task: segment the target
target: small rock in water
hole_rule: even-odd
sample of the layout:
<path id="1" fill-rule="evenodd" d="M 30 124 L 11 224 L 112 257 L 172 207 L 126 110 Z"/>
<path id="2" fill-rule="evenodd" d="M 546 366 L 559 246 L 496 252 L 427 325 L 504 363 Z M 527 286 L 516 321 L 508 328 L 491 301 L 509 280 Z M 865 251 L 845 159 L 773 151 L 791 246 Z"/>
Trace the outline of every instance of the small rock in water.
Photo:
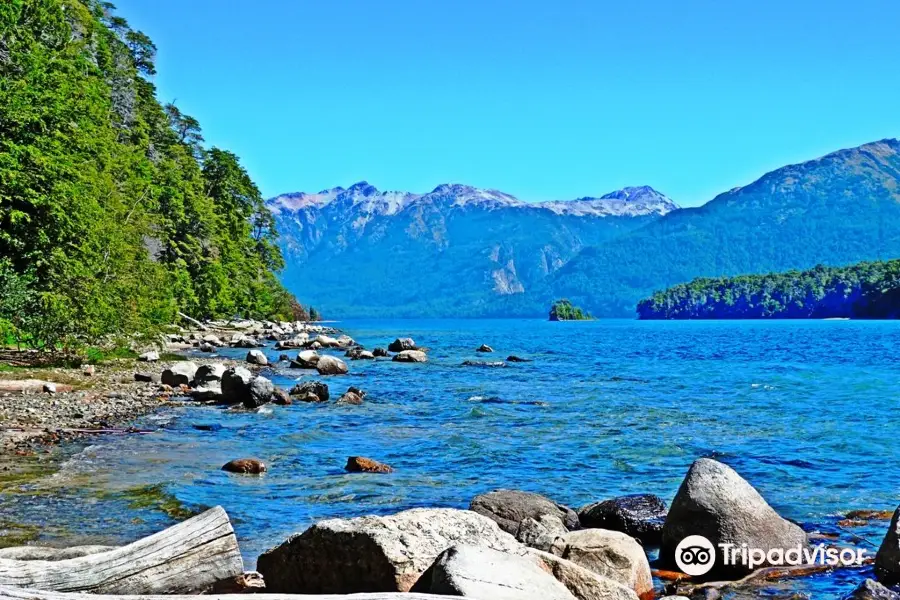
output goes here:
<path id="1" fill-rule="evenodd" d="M 378 348 L 373 349 L 372 353 L 374 357 L 388 357 L 389 355 L 388 351 L 385 349 L 380 347 L 376 347 Z"/>
<path id="2" fill-rule="evenodd" d="M 219 424 L 194 424 L 193 427 L 196 430 L 213 432 L 221 430 L 222 426 Z"/>
<path id="3" fill-rule="evenodd" d="M 361 405 L 367 393 L 355 387 L 351 387 L 342 395 L 337 402 L 338 404 Z"/>
<path id="4" fill-rule="evenodd" d="M 198 348 L 201 352 L 208 353 L 213 353 L 217 350 L 215 346 L 207 342 L 203 342 L 199 344 Z"/>
<path id="5" fill-rule="evenodd" d="M 478 348 L 477 347 L 476 352 L 487 353 L 491 353 L 494 351 L 493 348 L 488 345 L 484 344 L 483 344 Z"/>
<path id="6" fill-rule="evenodd" d="M 291 359 L 290 358 L 287 354 L 280 354 L 279 357 L 279 362 L 290 362 Z"/>
<path id="7" fill-rule="evenodd" d="M 424 352 L 416 350 L 404 350 L 393 356 L 392 360 L 396 362 L 419 363 L 427 362 L 427 356 Z"/>
<path id="8" fill-rule="evenodd" d="M 266 472 L 267 470 L 266 464 L 257 459 L 249 458 L 239 459 L 233 460 L 223 465 L 222 470 L 233 473 L 250 474 L 260 474 Z"/>
<path id="9" fill-rule="evenodd" d="M 320 358 L 319 354 L 314 350 L 305 350 L 298 353 L 297 358 L 291 362 L 290 368 L 307 369 L 312 369 L 316 368 L 316 365 Z"/>
<path id="10" fill-rule="evenodd" d="M 369 458 L 356 456 L 352 456 L 348 458 L 345 470 L 349 472 L 385 473 L 392 473 L 393 469 L 389 466 Z"/>
<path id="11" fill-rule="evenodd" d="M 489 367 L 495 368 L 498 367 L 506 367 L 506 363 L 501 361 L 495 361 L 491 362 L 487 361 L 480 361 L 466 360 L 461 364 L 464 366 Z"/>
<path id="12" fill-rule="evenodd" d="M 142 354 L 138 357 L 138 360 L 144 362 L 155 362 L 159 360 L 160 356 L 158 352 L 154 351 L 149 351 Z"/>
<path id="13" fill-rule="evenodd" d="M 330 396 L 327 384 L 316 381 L 310 381 L 297 384 L 290 390 L 290 396 L 300 401 L 311 402 L 324 402 L 328 400 Z"/>
<path id="14" fill-rule="evenodd" d="M 272 403 L 278 405 L 291 405 L 292 401 L 288 392 L 280 388 L 276 388 L 273 393 L 272 399 Z"/>
<path id="15" fill-rule="evenodd" d="M 876 555 L 874 569 L 875 575 L 879 582 L 892 587 L 900 582 L 900 507 L 898 507 L 891 520 L 886 534 Z"/>
<path id="16" fill-rule="evenodd" d="M 268 365 L 268 360 L 265 354 L 261 350 L 253 349 L 248 352 L 246 359 L 248 363 L 257 365 L 264 366 Z"/>
<path id="17" fill-rule="evenodd" d="M 398 338 L 391 342 L 388 347 L 388 350 L 392 352 L 400 352 L 410 350 L 415 350 L 417 347 L 415 341 L 411 338 Z"/>
<path id="18" fill-rule="evenodd" d="M 508 362 L 533 362 L 529 359 L 523 358 L 515 355 L 511 355 L 506 358 L 507 363 Z"/>
<path id="19" fill-rule="evenodd" d="M 319 359 L 316 363 L 316 368 L 320 375 L 342 375 L 348 373 L 348 367 L 341 359 L 327 355 L 319 356 Z"/>

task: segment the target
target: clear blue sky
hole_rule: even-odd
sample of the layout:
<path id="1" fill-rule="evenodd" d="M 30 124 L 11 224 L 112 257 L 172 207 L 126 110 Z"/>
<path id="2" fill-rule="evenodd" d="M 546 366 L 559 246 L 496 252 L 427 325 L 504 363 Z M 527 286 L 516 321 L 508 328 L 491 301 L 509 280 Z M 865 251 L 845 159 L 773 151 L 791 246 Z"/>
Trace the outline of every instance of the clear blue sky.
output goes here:
<path id="1" fill-rule="evenodd" d="M 779 166 L 900 133 L 900 46 L 897 42 L 900 3 L 895 0 L 684 1 L 430 0 L 118 0 L 119 14 L 150 35 L 159 47 L 157 84 L 161 95 L 201 121 L 208 142 L 236 151 L 266 196 L 291 191 L 316 191 L 365 179 L 380 189 L 426 191 L 445 181 L 500 189 L 526 200 L 562 199 L 603 193 L 626 185 L 650 184 L 684 205 L 696 205 Z"/>

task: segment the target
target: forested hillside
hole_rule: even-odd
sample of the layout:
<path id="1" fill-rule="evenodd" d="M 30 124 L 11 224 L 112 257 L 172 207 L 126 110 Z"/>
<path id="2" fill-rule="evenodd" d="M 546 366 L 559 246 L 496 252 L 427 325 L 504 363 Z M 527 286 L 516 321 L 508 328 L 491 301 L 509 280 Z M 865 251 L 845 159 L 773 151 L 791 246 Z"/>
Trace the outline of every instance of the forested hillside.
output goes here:
<path id="1" fill-rule="evenodd" d="M 550 277 L 549 284 L 557 297 L 566 297 L 598 316 L 633 316 L 636 302 L 657 290 L 701 277 L 717 277 L 812 268 L 818 264 L 837 266 L 900 256 L 900 141 L 886 140 L 838 151 L 818 159 L 777 169 L 749 185 L 723 193 L 702 207 L 674 211 L 647 226 L 583 251 Z"/>
<path id="2" fill-rule="evenodd" d="M 256 316 L 290 316 L 292 302 L 273 274 L 283 266 L 272 219 L 259 192 L 235 155 L 223 149 L 205 147 L 199 123 L 173 106 L 159 103 L 153 86 L 155 45 L 143 32 L 133 30 L 109 3 L 92 0 L 4 0 L 0 5 L 0 329 L 0 340 L 11 335 L 39 344 L 75 338 L 138 331 L 173 322 L 179 310 L 195 317 Z"/>
<path id="3" fill-rule="evenodd" d="M 886 262 L 868 262 L 842 268 L 817 267 L 811 270 L 713 279 L 702 278 L 658 292 L 638 304 L 637 310 L 640 319 L 747 319 L 770 318 L 870 318 L 893 319 L 900 317 L 900 259 Z"/>

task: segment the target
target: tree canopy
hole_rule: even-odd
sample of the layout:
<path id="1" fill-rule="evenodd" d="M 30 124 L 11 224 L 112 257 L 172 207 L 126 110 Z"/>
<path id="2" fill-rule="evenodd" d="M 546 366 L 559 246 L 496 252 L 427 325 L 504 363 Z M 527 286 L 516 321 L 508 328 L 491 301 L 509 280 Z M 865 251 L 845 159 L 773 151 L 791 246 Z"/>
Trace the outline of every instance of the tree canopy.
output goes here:
<path id="1" fill-rule="evenodd" d="M 292 317 L 297 308 L 274 274 L 283 266 L 273 220 L 258 190 L 237 157 L 224 149 L 204 147 L 200 123 L 174 106 L 159 103 L 153 82 L 156 47 L 146 34 L 132 29 L 110 3 L 93 0 L 10 0 L 0 4 L 0 283 L 0 322 L 5 329 L 36 344 L 53 344 L 66 339 L 140 331 L 172 321 L 179 310 L 197 317 Z"/>

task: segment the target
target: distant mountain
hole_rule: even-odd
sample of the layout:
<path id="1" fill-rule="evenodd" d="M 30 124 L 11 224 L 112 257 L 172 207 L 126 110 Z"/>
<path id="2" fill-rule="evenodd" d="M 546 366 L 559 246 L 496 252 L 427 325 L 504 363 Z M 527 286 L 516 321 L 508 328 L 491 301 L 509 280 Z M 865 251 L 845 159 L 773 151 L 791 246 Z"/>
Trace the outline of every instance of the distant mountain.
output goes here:
<path id="1" fill-rule="evenodd" d="M 815 160 L 778 169 L 749 185 L 726 192 L 701 207 L 674 211 L 646 226 L 584 250 L 548 277 L 546 283 L 556 296 L 565 297 L 599 316 L 634 316 L 637 301 L 658 290 L 699 277 L 715 277 L 810 268 L 818 264 L 840 266 L 863 261 L 900 257 L 900 141 L 885 140 L 832 153 Z"/>
<path id="2" fill-rule="evenodd" d="M 546 279 L 582 249 L 599 244 L 650 223 L 678 208 L 672 200 L 649 187 L 629 187 L 598 198 L 528 203 L 505 193 L 455 184 L 442 184 L 429 193 L 382 192 L 364 181 L 345 188 L 340 187 L 316 193 L 296 193 L 277 196 L 266 203 L 275 216 L 287 265 L 282 281 L 309 303 L 331 316 L 482 316 L 545 315 L 548 308 Z"/>

